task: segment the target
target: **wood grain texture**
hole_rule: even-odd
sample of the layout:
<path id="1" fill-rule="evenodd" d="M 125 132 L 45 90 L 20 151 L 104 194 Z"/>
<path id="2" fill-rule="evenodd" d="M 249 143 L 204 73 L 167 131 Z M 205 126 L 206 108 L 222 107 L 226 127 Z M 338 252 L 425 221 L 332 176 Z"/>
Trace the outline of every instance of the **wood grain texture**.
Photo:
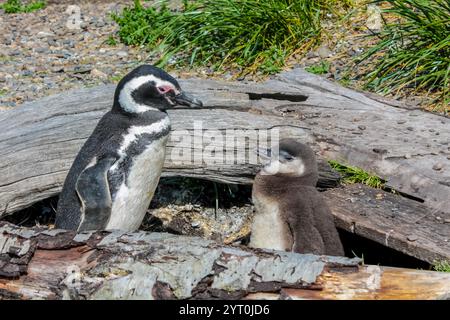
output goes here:
<path id="1" fill-rule="evenodd" d="M 450 119 L 442 116 L 383 103 L 381 99 L 374 99 L 368 95 L 347 89 L 296 68 L 264 83 L 231 83 L 200 79 L 180 80 L 182 88 L 204 101 L 205 110 L 184 109 L 170 111 L 173 130 L 167 149 L 168 155 L 163 175 L 181 175 L 232 183 L 251 183 L 257 167 L 238 158 L 236 162 L 211 164 L 211 154 L 204 152 L 207 147 L 222 147 L 223 133 L 235 130 L 267 130 L 271 128 L 279 129 L 279 137 L 293 137 L 312 144 L 319 156 L 325 159 L 334 159 L 369 170 L 387 180 L 389 185 L 403 192 L 424 200 L 427 206 L 449 212 L 448 200 L 450 196 L 450 145 Z M 85 140 L 89 136 L 100 117 L 111 107 L 114 86 L 102 86 L 72 91 L 25 104 L 15 109 L 0 112 L 0 125 L 2 132 L 0 139 L 0 211 L 2 215 L 24 208 L 37 201 L 57 194 L 60 190 L 66 174 L 76 154 Z M 207 138 L 199 143 L 192 140 L 194 125 L 200 123 Z M 200 161 L 185 163 L 174 160 L 180 152 Z M 233 148 L 224 147 L 227 152 L 248 151 L 249 145 L 240 144 Z M 324 168 L 321 180 L 326 184 L 336 177 Z M 255 137 L 249 136 L 250 146 L 254 145 Z"/>
<path id="2" fill-rule="evenodd" d="M 250 292 L 279 291 L 282 287 L 314 287 L 317 278 L 327 266 L 341 267 L 356 267 L 360 260 L 341 257 L 333 257 L 293 254 L 269 251 L 253 251 L 245 247 L 224 246 L 214 242 L 195 237 L 189 237 L 160 233 L 137 232 L 133 233 L 115 232 L 101 232 L 76 234 L 70 231 L 29 229 L 17 227 L 0 221 L 0 298 L 37 299 L 182 299 L 190 298 L 199 299 L 213 298 L 238 299 Z"/>
<path id="3" fill-rule="evenodd" d="M 432 263 L 436 260 L 450 260 L 450 213 L 441 211 L 432 211 L 426 206 L 419 202 L 407 199 L 401 196 L 368 187 L 364 185 L 355 184 L 329 190 L 324 194 L 335 218 L 336 224 L 339 228 L 379 243 L 385 246 L 427 262 Z"/>
<path id="4" fill-rule="evenodd" d="M 320 290 L 288 289 L 282 289 L 280 295 L 286 299 L 305 299 L 350 300 L 445 300 L 450 299 L 448 284 L 449 273 L 377 266 L 369 265 L 365 266 L 360 266 L 358 272 L 343 272 L 337 269 L 333 270 L 332 268 L 324 272 L 317 280 L 322 289 Z"/>
<path id="5" fill-rule="evenodd" d="M 160 233 L 149 233 L 141 231 L 132 233 L 117 232 L 100 232 L 76 234 L 71 231 L 22 228 L 0 221 L 0 299 L 217 299 L 374 299 L 442 299 L 450 297 L 450 274 L 427 271 L 369 266 L 361 266 L 359 259 L 353 258 L 306 255 L 276 251 L 253 250 L 247 247 L 225 246 L 205 239 Z"/>

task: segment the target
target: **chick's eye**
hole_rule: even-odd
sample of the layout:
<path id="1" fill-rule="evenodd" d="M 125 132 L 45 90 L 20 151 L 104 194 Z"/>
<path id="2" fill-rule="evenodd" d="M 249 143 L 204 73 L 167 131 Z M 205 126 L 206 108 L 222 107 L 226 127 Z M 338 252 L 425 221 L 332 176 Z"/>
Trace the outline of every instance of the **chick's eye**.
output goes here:
<path id="1" fill-rule="evenodd" d="M 158 92 L 162 94 L 165 94 L 173 90 L 172 89 L 170 86 L 159 86 L 161 87 L 157 87 Z"/>
<path id="2" fill-rule="evenodd" d="M 283 150 L 281 150 L 280 153 L 280 157 L 282 160 L 289 161 L 293 160 L 295 158 L 292 155 L 287 152 Z"/>

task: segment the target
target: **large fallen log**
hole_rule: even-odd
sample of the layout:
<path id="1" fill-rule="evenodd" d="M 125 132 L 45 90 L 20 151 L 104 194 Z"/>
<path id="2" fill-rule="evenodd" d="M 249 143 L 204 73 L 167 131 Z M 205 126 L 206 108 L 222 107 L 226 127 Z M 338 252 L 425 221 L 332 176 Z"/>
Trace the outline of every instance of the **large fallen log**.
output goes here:
<path id="1" fill-rule="evenodd" d="M 306 255 L 271 251 L 251 250 L 245 247 L 223 246 L 211 241 L 162 233 L 146 233 L 100 232 L 76 234 L 72 231 L 28 229 L 19 227 L 0 221 L 0 298 L 7 299 L 181 299 L 302 298 L 325 299 L 441 299 L 450 297 L 450 274 L 373 266 L 361 266 L 359 259 Z"/>
<path id="2" fill-rule="evenodd" d="M 424 200 L 426 205 L 448 212 L 450 208 L 447 204 L 450 197 L 450 168 L 448 159 L 450 152 L 450 119 L 423 111 L 405 108 L 393 102 L 347 89 L 301 70 L 292 70 L 262 84 L 248 83 L 230 83 L 197 79 L 181 81 L 182 87 L 204 101 L 206 110 L 174 110 L 170 112 L 173 125 L 172 138 L 169 142 L 164 175 L 181 175 L 234 183 L 251 183 L 256 167 L 243 156 L 256 144 L 257 137 L 256 132 L 265 132 L 270 129 L 278 129 L 280 137 L 291 136 L 313 143 L 319 155 L 326 159 L 334 159 L 369 170 L 387 180 L 388 184 L 398 190 Z M 0 139 L 0 216 L 22 209 L 37 201 L 58 194 L 68 170 L 77 152 L 101 116 L 110 108 L 114 85 L 72 91 L 25 104 L 15 109 L 0 112 L 0 125 L 2 132 Z M 223 145 L 224 133 L 229 137 L 247 135 L 248 143 Z M 225 163 L 213 156 L 212 147 L 217 147 L 216 152 L 223 151 L 232 158 L 236 151 L 237 158 Z M 321 172 L 322 181 L 326 184 L 336 179 L 324 166 Z M 200 131 L 200 141 L 193 136 Z"/>
<path id="3" fill-rule="evenodd" d="M 429 208 L 419 202 L 408 199 L 401 196 L 362 185 L 356 184 L 327 190 L 324 194 L 334 216 L 337 227 L 408 255 L 431 264 L 437 261 L 446 260 L 450 261 L 450 213 L 441 211 L 430 212 Z"/>

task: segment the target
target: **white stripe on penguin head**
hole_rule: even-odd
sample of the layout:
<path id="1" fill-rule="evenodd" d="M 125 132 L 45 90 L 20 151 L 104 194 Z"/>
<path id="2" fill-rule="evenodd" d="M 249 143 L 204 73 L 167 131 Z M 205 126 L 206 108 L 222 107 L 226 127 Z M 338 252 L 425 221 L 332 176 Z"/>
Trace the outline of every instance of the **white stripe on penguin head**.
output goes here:
<path id="1" fill-rule="evenodd" d="M 152 110 L 158 110 L 157 108 L 151 107 L 147 105 L 137 103 L 132 96 L 132 92 L 137 89 L 144 84 L 151 81 L 154 82 L 156 87 L 168 86 L 172 87 L 175 92 L 175 94 L 179 94 L 179 92 L 176 88 L 171 82 L 163 80 L 152 75 L 145 75 L 133 79 L 127 82 L 121 90 L 119 97 L 119 102 L 122 108 L 126 111 L 132 113 L 141 113 Z"/>

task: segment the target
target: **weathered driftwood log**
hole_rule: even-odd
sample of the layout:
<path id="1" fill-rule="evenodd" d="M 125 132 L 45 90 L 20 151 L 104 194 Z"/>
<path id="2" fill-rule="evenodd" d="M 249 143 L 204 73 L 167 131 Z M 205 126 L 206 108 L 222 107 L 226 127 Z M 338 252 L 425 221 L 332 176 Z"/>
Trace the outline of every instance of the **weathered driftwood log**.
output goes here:
<path id="1" fill-rule="evenodd" d="M 348 299 L 369 298 L 414 299 L 435 299 L 448 298 L 450 294 L 450 274 L 373 266 L 361 266 L 358 259 L 307 255 L 268 251 L 254 251 L 244 247 L 223 246 L 211 241 L 162 233 L 145 233 L 100 232 L 76 234 L 71 231 L 27 229 L 0 222 L 0 298 L 15 299 L 187 299 L 291 298 L 343 298 Z"/>
<path id="2" fill-rule="evenodd" d="M 325 197 L 331 209 L 338 227 L 344 230 L 374 241 L 388 247 L 427 262 L 432 263 L 438 260 L 450 260 L 450 213 L 441 211 L 430 212 L 429 208 L 419 202 L 410 200 L 401 196 L 362 185 L 357 184 L 331 189 L 325 192 Z"/>
<path id="3" fill-rule="evenodd" d="M 334 159 L 366 169 L 379 175 L 396 189 L 424 200 L 426 205 L 450 212 L 450 206 L 446 205 L 450 196 L 450 164 L 447 158 L 450 154 L 450 118 L 402 107 L 392 102 L 347 89 L 298 69 L 280 75 L 261 84 L 249 83 L 230 83 L 197 79 L 181 81 L 184 89 L 203 100 L 206 110 L 174 110 L 170 112 L 173 125 L 172 138 L 168 145 L 165 175 L 181 175 L 234 183 L 251 183 L 255 170 L 255 165 L 243 160 L 243 155 L 255 146 L 258 132 L 263 134 L 269 129 L 278 129 L 281 137 L 290 136 L 314 143 L 317 153 L 326 159 Z M 72 91 L 40 100 L 15 109 L 0 112 L 0 125 L 2 132 L 0 139 L 0 212 L 9 213 L 28 206 L 34 202 L 58 193 L 75 155 L 102 115 L 110 108 L 114 86 L 103 86 Z M 223 144 L 229 137 L 234 138 L 233 133 L 238 136 L 247 135 L 248 143 Z M 231 157 L 231 161 L 222 164 L 221 150 Z M 200 141 L 192 135 L 200 131 Z M 327 175 L 322 169 L 322 178 L 326 179 Z"/>

